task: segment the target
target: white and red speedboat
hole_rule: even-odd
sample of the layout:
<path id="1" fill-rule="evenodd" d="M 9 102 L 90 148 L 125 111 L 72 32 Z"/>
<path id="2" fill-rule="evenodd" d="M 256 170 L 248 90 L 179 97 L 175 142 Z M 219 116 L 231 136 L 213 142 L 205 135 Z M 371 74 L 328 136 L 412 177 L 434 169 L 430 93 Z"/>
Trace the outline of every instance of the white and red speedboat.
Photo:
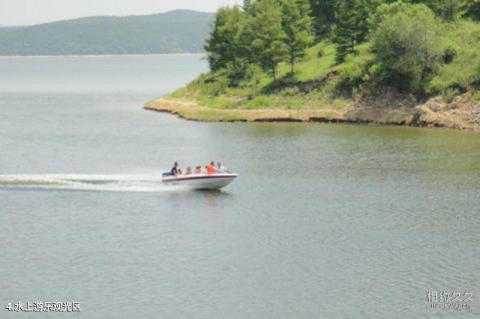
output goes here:
<path id="1" fill-rule="evenodd" d="M 163 175 L 162 181 L 165 185 L 178 186 L 183 186 L 191 189 L 202 190 L 217 190 L 222 188 L 230 184 L 234 179 L 238 177 L 238 174 L 230 173 L 197 174 L 183 175 L 177 175 L 175 176 L 168 173 Z"/>

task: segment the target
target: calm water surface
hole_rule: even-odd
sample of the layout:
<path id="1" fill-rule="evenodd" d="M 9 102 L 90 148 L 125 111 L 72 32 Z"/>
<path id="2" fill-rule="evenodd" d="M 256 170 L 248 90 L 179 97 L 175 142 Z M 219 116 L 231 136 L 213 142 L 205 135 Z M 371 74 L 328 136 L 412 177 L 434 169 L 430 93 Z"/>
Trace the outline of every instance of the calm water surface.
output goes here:
<path id="1" fill-rule="evenodd" d="M 480 317 L 480 134 L 451 131 L 405 128 L 310 124 L 209 124 L 183 121 L 168 115 L 141 110 L 144 102 L 183 85 L 207 68 L 200 56 L 151 56 L 143 57 L 73 58 L 29 58 L 0 60 L 0 238 L 0 318 L 58 318 L 55 314 L 25 313 L 21 315 L 4 310 L 9 302 L 79 301 L 83 312 L 64 316 L 88 318 L 474 318 Z M 186 166 L 218 159 L 242 176 L 222 192 L 173 191 L 152 180 L 177 160 Z M 427 291 L 453 291 L 474 293 L 469 310 L 432 310 L 426 299 Z"/>

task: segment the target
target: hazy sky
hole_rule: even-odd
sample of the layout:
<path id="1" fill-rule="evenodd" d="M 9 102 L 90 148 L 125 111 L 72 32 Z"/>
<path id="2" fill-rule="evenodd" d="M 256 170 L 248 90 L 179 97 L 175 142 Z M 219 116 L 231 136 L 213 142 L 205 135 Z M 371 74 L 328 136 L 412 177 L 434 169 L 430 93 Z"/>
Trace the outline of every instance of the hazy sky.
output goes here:
<path id="1" fill-rule="evenodd" d="M 96 15 L 132 15 L 157 13 L 177 9 L 189 9 L 212 12 L 222 5 L 240 4 L 242 0 L 0 0 L 0 25 L 28 25 L 58 20 L 75 18 Z"/>

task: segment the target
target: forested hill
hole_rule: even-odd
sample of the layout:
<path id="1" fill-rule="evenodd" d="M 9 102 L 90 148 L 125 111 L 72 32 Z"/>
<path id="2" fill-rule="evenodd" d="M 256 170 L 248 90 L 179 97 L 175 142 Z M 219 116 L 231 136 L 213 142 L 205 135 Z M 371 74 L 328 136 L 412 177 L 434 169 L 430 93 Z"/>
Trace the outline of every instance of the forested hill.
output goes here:
<path id="1" fill-rule="evenodd" d="M 297 119 L 304 120 L 304 111 L 334 110 L 328 114 L 342 114 L 335 119 L 340 121 L 381 122 L 404 124 L 420 118 L 416 108 L 430 100 L 423 113 L 430 116 L 425 125 L 453 127 L 476 127 L 480 131 L 480 0 L 245 0 L 241 6 L 219 8 L 205 47 L 211 71 L 169 96 L 183 102 L 188 99 L 202 107 L 192 111 L 205 113 L 201 116 L 191 116 L 190 109 L 182 115 L 188 118 L 215 120 L 252 120 L 253 116 L 243 111 L 254 109 L 281 110 L 267 120 L 274 120 L 291 114 L 296 109 Z M 396 114 L 406 114 L 404 118 L 393 121 L 385 113 L 394 110 Z M 171 109 L 179 115 L 179 110 L 157 102 L 157 109 Z M 434 122 L 431 115 L 438 111 L 441 113 Z M 354 108 L 358 116 L 353 117 L 348 112 Z"/>
<path id="2" fill-rule="evenodd" d="M 32 26 L 12 27 L 0 27 L 0 55 L 47 55 L 120 54 L 186 53 L 196 53 L 203 52 L 203 43 L 209 32 L 213 14 L 184 10 L 178 10 L 170 12 L 152 15 L 120 17 L 101 16 L 54 22 Z"/>

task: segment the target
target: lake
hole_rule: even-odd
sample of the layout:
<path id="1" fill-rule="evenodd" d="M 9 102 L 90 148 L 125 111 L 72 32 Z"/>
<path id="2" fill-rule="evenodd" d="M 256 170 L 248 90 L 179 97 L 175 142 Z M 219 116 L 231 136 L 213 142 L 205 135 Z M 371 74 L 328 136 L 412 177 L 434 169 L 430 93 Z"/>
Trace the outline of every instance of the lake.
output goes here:
<path id="1" fill-rule="evenodd" d="M 303 123 L 204 123 L 184 121 L 170 115 L 142 110 L 143 103 L 184 85 L 208 67 L 199 55 L 167 56 L 8 58 L 0 59 L 0 240 L 2 251 L 0 262 L 0 318 L 57 318 L 58 314 L 27 312 L 19 315 L 4 308 L 10 303 L 57 302 L 79 302 L 81 311 L 70 315 L 76 318 L 478 318 L 480 314 L 480 135 L 476 133 L 431 129 Z M 241 176 L 222 192 L 200 192 L 173 190 L 156 181 L 177 159 L 182 167 L 219 160 Z M 472 294 L 473 298 L 462 303 L 463 309 L 434 308 L 431 295 L 440 292 Z"/>

